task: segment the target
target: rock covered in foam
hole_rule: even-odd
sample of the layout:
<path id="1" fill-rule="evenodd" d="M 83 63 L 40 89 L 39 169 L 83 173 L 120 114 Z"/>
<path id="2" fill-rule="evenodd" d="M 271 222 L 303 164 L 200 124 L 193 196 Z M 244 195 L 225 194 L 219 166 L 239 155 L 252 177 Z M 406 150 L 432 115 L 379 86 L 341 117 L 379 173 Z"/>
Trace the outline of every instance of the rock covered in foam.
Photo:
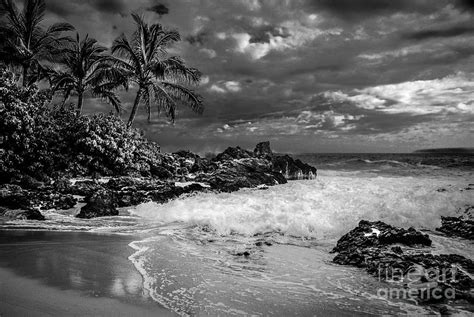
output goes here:
<path id="1" fill-rule="evenodd" d="M 427 303 L 457 301 L 463 301 L 474 302 L 474 297 L 470 290 L 474 287 L 472 276 L 474 272 L 474 262 L 462 256 L 454 254 L 447 254 L 435 255 L 430 253 L 428 247 L 432 245 L 429 236 L 418 231 L 413 228 L 405 229 L 391 226 L 380 221 L 372 222 L 362 220 L 357 227 L 342 237 L 332 252 L 339 252 L 332 261 L 338 264 L 365 268 L 368 273 L 390 283 L 390 289 L 397 289 L 397 293 L 392 291 L 390 296 L 399 296 L 407 300 L 406 296 L 417 301 Z M 452 299 L 451 294 L 455 294 Z"/>

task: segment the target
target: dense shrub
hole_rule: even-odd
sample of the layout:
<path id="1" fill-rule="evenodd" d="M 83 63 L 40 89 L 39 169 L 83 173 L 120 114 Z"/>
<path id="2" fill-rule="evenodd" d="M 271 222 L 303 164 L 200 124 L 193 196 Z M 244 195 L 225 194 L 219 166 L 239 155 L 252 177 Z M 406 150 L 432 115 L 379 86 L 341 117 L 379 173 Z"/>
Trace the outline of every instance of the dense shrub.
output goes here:
<path id="1" fill-rule="evenodd" d="M 46 179 L 51 176 L 55 177 L 66 174 L 70 176 L 91 175 L 97 174 L 104 175 L 147 175 L 150 171 L 150 165 L 159 164 L 161 159 L 158 146 L 144 138 L 137 129 L 127 129 L 121 119 L 113 115 L 97 114 L 90 116 L 78 116 L 72 111 L 65 109 L 57 111 L 48 106 L 51 100 L 49 90 L 42 91 L 35 87 L 18 87 L 12 74 L 4 69 L 0 69 L 0 136 L 0 177 L 4 182 L 26 175 L 39 179 Z"/>

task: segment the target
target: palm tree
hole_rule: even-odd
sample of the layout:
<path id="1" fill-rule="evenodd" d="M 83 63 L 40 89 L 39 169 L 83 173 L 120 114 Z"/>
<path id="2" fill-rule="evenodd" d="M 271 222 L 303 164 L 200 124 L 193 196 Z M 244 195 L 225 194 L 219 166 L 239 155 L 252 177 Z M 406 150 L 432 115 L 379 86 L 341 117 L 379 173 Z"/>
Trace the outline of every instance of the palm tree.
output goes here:
<path id="1" fill-rule="evenodd" d="M 174 121 L 178 103 L 183 103 L 189 105 L 193 111 L 199 113 L 203 112 L 202 98 L 187 86 L 199 83 L 201 75 L 197 69 L 187 67 L 182 59 L 176 56 L 168 56 L 167 47 L 180 40 L 179 32 L 166 30 L 159 24 L 147 25 L 139 15 L 131 14 L 136 24 L 136 29 L 130 41 L 123 34 L 114 41 L 112 46 L 113 62 L 126 78 L 136 84 L 137 91 L 133 107 L 127 124 L 128 128 L 133 124 L 140 102 L 143 100 L 148 112 L 148 120 L 150 120 L 152 103 L 156 104 L 158 111 L 164 110 L 169 118 Z"/>
<path id="2" fill-rule="evenodd" d="M 96 40 L 87 35 L 82 41 L 77 33 L 75 39 L 69 38 L 68 45 L 59 50 L 56 62 L 62 66 L 61 71 L 56 72 L 53 76 L 53 91 L 62 91 L 64 95 L 63 104 L 68 99 L 72 92 L 77 93 L 77 113 L 80 114 L 82 110 L 84 93 L 88 91 L 94 96 L 104 99 L 114 107 L 118 114 L 121 110 L 121 103 L 114 91 L 120 84 L 114 71 L 113 66 L 107 63 L 106 47 L 99 45 Z"/>
<path id="3" fill-rule="evenodd" d="M 73 26 L 68 23 L 56 23 L 45 29 L 40 25 L 44 18 L 46 8 L 44 0 L 25 0 L 22 12 L 19 11 L 13 0 L 0 0 L 0 37 L 2 38 L 0 46 L 0 61 L 10 65 L 21 67 L 23 76 L 23 86 L 31 85 L 38 77 L 28 78 L 30 73 L 41 74 L 43 71 L 43 67 L 40 62 L 44 60 L 52 60 L 51 50 L 60 47 L 64 38 L 59 37 L 62 32 L 74 30 Z"/>

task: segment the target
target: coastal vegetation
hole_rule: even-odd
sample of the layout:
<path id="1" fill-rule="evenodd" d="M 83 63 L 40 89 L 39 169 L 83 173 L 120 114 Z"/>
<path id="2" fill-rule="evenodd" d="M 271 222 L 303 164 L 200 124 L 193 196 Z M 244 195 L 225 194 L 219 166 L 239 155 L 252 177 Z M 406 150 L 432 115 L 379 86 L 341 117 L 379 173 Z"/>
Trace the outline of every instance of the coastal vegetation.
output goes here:
<path id="1" fill-rule="evenodd" d="M 48 82 L 51 95 L 62 95 L 62 109 L 67 100 L 73 95 L 77 96 L 76 113 L 81 114 L 86 93 L 104 100 L 112 105 L 118 115 L 123 111 L 119 96 L 120 88 L 128 89 L 130 84 L 136 85 L 136 97 L 130 112 L 127 127 L 131 127 L 135 119 L 140 103 L 144 102 L 150 120 L 152 108 L 156 106 L 158 112 L 163 112 L 171 121 L 175 121 L 177 106 L 186 104 L 197 113 L 203 113 L 203 102 L 201 96 L 191 88 L 199 83 L 201 75 L 197 69 L 188 67 L 179 56 L 171 56 L 166 52 L 170 46 L 180 41 L 180 34 L 176 31 L 167 29 L 159 23 L 147 24 L 141 15 L 131 14 L 136 26 L 130 40 L 123 34 L 115 40 L 110 50 L 99 44 L 93 37 L 86 35 L 82 40 L 78 32 L 74 37 L 66 35 L 75 28 L 68 23 L 56 23 L 47 27 L 43 26 L 46 9 L 45 0 L 26 0 L 21 11 L 12 0 L 0 0 L 0 33 L 2 40 L 0 47 L 0 62 L 16 74 L 20 85 L 27 87 L 43 82 Z"/>
<path id="2" fill-rule="evenodd" d="M 3 183 L 26 176 L 41 180 L 67 175 L 71 176 L 112 175 L 150 175 L 150 170 L 160 158 L 160 147 L 144 137 L 143 133 L 132 126 L 141 103 L 145 104 L 149 121 L 153 106 L 174 122 L 178 105 L 188 105 L 197 113 L 203 113 L 202 97 L 191 89 L 199 83 L 201 74 L 197 69 L 188 67 L 179 56 L 169 56 L 166 49 L 181 40 L 178 32 L 169 30 L 157 23 L 149 25 L 137 14 L 131 14 L 137 28 L 129 40 L 125 35 L 118 36 L 109 50 L 91 36 L 69 35 L 75 28 L 68 23 L 57 23 L 50 26 L 44 26 L 46 7 L 44 0 L 26 0 L 21 11 L 12 0 L 0 0 L 0 34 L 2 38 L 0 45 L 0 157 L 1 161 L 0 174 Z M 98 113 L 86 115 L 81 113 L 86 100 L 94 102 L 99 98 L 113 106 L 116 115 Z M 126 124 L 120 116 L 124 111 L 120 97 L 121 89 L 129 90 L 129 85 L 137 93 Z M 75 97 L 74 104 L 70 103 L 70 97 Z"/>

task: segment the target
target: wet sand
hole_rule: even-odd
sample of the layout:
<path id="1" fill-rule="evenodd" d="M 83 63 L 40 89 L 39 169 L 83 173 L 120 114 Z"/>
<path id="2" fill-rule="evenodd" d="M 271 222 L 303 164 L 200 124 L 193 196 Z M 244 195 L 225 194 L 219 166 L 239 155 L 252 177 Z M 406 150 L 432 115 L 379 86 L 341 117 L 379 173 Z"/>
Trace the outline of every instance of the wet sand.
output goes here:
<path id="1" fill-rule="evenodd" d="M 173 314 L 152 300 L 142 286 L 142 278 L 128 258 L 134 252 L 128 245 L 134 238 L 126 236 L 76 232 L 0 231 L 0 316 L 34 315 L 39 316 L 63 315 L 137 316 L 156 316 L 171 315 Z"/>

